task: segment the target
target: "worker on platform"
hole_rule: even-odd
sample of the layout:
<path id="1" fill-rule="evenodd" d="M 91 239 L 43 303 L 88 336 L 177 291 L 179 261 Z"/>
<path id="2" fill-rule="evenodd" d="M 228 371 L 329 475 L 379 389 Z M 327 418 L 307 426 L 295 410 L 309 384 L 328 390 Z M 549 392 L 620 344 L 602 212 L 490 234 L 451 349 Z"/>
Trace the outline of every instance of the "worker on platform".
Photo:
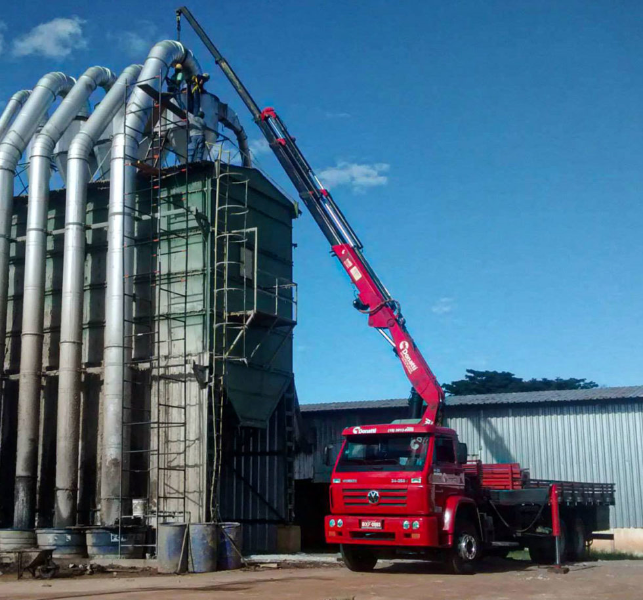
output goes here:
<path id="1" fill-rule="evenodd" d="M 188 111 L 194 115 L 198 115 L 201 109 L 201 95 L 205 92 L 204 87 L 206 82 L 209 81 L 210 77 L 208 73 L 198 74 L 193 75 L 190 81 L 188 96 Z"/>
<path id="2" fill-rule="evenodd" d="M 185 83 L 185 76 L 181 62 L 174 65 L 174 73 L 170 76 L 166 77 L 167 91 L 172 94 L 181 108 L 185 108 L 182 99 L 182 89 Z"/>
<path id="3" fill-rule="evenodd" d="M 189 162 L 203 161 L 206 144 L 205 140 L 206 124 L 204 119 L 205 115 L 203 111 L 199 111 L 189 123 L 189 141 L 188 150 Z"/>

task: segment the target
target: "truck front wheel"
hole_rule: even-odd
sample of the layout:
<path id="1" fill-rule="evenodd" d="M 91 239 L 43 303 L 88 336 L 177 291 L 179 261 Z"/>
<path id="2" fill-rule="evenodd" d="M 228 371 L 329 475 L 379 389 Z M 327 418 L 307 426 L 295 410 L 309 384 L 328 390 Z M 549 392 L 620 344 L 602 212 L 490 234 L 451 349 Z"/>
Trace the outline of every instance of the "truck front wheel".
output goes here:
<path id="1" fill-rule="evenodd" d="M 473 574 L 475 564 L 480 558 L 481 551 L 479 535 L 475 526 L 468 521 L 464 520 L 456 523 L 454 538 L 454 544 L 447 559 L 447 565 L 450 571 L 455 574 Z"/>
<path id="2" fill-rule="evenodd" d="M 370 549 L 360 546 L 341 544 L 341 553 L 343 561 L 349 570 L 357 572 L 363 572 L 372 571 L 376 565 L 378 560 L 376 555 Z"/>

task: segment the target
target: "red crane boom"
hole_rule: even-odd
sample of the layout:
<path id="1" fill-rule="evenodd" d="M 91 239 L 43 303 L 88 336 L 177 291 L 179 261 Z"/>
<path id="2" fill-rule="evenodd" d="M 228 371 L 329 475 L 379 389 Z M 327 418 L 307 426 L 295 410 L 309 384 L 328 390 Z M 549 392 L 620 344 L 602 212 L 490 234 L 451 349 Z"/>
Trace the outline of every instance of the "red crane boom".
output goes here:
<path id="1" fill-rule="evenodd" d="M 335 202 L 330 192 L 323 186 L 286 127 L 273 108 L 260 109 L 236 74 L 186 7 L 181 7 L 176 12 L 178 33 L 183 15 L 204 44 L 248 108 L 271 148 L 297 190 L 302 200 L 331 245 L 334 254 L 340 261 L 357 290 L 357 297 L 352 304 L 361 312 L 368 315 L 368 324 L 379 332 L 390 343 L 414 389 L 427 405 L 422 418 L 422 424 L 439 423 L 444 393 L 409 332 L 399 304 L 390 294 L 362 253 L 363 247 L 359 239 Z"/>

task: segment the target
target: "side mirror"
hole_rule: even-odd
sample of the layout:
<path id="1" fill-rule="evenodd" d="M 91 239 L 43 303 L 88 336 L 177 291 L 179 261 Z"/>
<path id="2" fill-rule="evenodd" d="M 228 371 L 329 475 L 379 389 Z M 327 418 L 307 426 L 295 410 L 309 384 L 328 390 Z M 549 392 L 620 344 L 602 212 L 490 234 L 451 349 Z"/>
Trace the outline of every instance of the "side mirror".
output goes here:
<path id="1" fill-rule="evenodd" d="M 324 448 L 324 454 L 323 463 L 324 465 L 329 467 L 333 466 L 332 461 L 333 449 L 333 445 L 326 445 Z"/>
<path id="2" fill-rule="evenodd" d="M 457 449 L 457 460 L 459 464 L 464 464 L 467 462 L 468 454 L 468 449 L 466 443 L 458 442 Z"/>

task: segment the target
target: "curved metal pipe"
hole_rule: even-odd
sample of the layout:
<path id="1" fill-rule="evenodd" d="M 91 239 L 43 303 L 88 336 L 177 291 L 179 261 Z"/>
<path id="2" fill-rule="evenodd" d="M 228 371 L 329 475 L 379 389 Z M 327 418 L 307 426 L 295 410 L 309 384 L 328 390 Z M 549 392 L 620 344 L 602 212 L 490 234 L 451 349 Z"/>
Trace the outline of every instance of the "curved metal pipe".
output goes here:
<path id="1" fill-rule="evenodd" d="M 44 75 L 35 87 L 0 144 L 0 358 L 5 356 L 9 256 L 11 225 L 14 191 L 13 187 L 16 167 L 29 141 L 38 128 L 55 98 L 68 92 L 74 84 L 74 79 L 60 72 Z"/>
<path id="2" fill-rule="evenodd" d="M 41 78 L 0 143 L 0 356 L 4 359 L 5 349 L 10 238 L 14 191 L 14 178 L 17 165 L 28 143 L 40 125 L 48 110 L 58 95 L 65 95 L 75 83 L 74 79 L 62 73 L 58 72 L 48 74 Z M 23 480 L 16 479 L 15 491 L 18 504 L 22 505 L 25 501 L 20 491 Z M 38 432 L 29 431 L 29 443 L 38 446 Z M 22 415 L 18 416 L 18 431 L 23 430 Z M 18 520 L 17 527 L 23 528 L 23 522 Z M 18 512 L 23 516 L 26 512 L 21 508 Z M 27 515 L 34 511 L 28 506 Z M 17 472 L 17 478 L 22 474 Z"/>
<path id="3" fill-rule="evenodd" d="M 247 134 L 242 126 L 236 113 L 230 108 L 228 104 L 219 102 L 219 120 L 224 126 L 235 134 L 238 146 L 242 159 L 242 165 L 249 168 L 252 167 L 252 163 Z"/>
<path id="4" fill-rule="evenodd" d="M 125 102 L 142 69 L 142 65 L 131 65 L 124 70 L 71 143 L 68 151 L 66 207 L 63 268 L 57 421 L 56 442 L 56 497 L 54 527 L 68 527 L 76 524 L 78 481 L 78 453 L 80 416 L 82 338 L 85 249 L 86 236 L 85 232 L 87 189 L 91 176 L 89 161 L 93 148 Z"/>
<path id="5" fill-rule="evenodd" d="M 33 527 L 35 520 L 35 497 L 37 473 L 38 440 L 42 358 L 47 232 L 47 217 L 52 156 L 56 145 L 75 117 L 85 108 L 88 98 L 97 87 L 110 88 L 116 78 L 111 71 L 102 67 L 91 67 L 81 76 L 49 119 L 35 139 L 30 156 L 27 224 L 25 248 L 24 285 L 18 416 L 20 425 L 18 432 L 16 464 L 16 484 L 14 522 L 15 527 Z"/>
<path id="6" fill-rule="evenodd" d="M 121 499 L 128 494 L 128 478 L 123 469 L 123 408 L 128 406 L 131 393 L 131 377 L 125 364 L 132 351 L 132 336 L 133 250 L 131 242 L 134 235 L 133 221 L 134 195 L 136 188 L 136 168 L 127 162 L 136 157 L 145 126 L 152 112 L 154 99 L 137 87 L 133 92 L 127 104 L 126 112 L 113 137 L 110 170 L 110 193 L 108 227 L 108 241 L 104 360 L 103 432 L 101 470 L 101 523 L 108 525 L 114 525 L 121 513 Z M 160 90 L 170 67 L 180 62 L 187 77 L 202 72 L 192 52 L 176 41 L 165 40 L 155 45 L 147 57 L 138 81 Z"/>
<path id="7" fill-rule="evenodd" d="M 0 142 L 9 128 L 16 114 L 20 111 L 24 104 L 31 94 L 31 90 L 22 90 L 15 93 L 8 102 L 4 110 L 0 116 Z"/>

